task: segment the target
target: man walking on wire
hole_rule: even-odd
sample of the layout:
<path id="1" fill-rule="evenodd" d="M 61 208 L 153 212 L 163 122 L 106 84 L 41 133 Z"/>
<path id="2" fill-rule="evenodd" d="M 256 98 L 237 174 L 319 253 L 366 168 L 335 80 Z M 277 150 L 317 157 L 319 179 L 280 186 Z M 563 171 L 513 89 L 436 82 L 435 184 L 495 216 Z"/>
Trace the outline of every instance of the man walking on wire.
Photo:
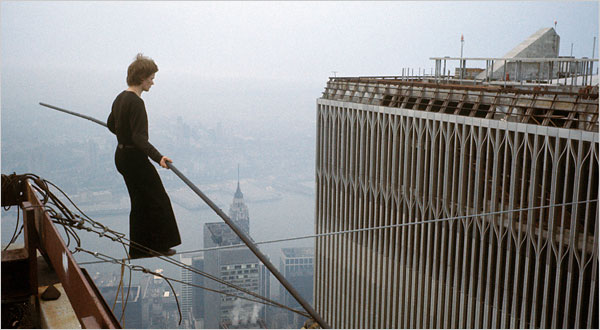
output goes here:
<path id="1" fill-rule="evenodd" d="M 144 102 L 141 97 L 142 92 L 148 92 L 151 87 L 158 68 L 153 60 L 139 53 L 127 69 L 127 82 L 128 88 L 117 96 L 112 105 L 112 110 L 107 121 L 107 125 L 110 131 L 116 135 L 118 144 L 115 154 L 115 163 L 117 169 L 124 179 L 131 201 L 130 221 L 129 225 L 131 245 L 129 250 L 130 258 L 134 259 L 162 255 L 172 255 L 176 252 L 172 247 L 181 244 L 181 240 L 171 203 L 158 174 L 148 157 L 164 168 L 168 168 L 167 163 L 173 161 L 167 157 L 162 155 L 148 140 L 148 120 Z"/>

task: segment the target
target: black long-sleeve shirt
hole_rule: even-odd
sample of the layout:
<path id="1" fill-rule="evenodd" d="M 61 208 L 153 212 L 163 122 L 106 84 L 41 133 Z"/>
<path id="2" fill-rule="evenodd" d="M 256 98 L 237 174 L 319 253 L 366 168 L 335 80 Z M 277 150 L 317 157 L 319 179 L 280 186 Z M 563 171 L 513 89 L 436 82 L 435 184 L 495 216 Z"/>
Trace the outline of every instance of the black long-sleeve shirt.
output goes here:
<path id="1" fill-rule="evenodd" d="M 143 152 L 155 162 L 160 163 L 162 155 L 148 140 L 148 123 L 147 114 L 145 108 L 144 101 L 133 92 L 128 91 L 124 91 L 117 96 L 112 105 L 112 110 L 108 118 L 107 123 L 108 129 L 117 136 L 118 143 L 127 146 L 134 146 Z"/>

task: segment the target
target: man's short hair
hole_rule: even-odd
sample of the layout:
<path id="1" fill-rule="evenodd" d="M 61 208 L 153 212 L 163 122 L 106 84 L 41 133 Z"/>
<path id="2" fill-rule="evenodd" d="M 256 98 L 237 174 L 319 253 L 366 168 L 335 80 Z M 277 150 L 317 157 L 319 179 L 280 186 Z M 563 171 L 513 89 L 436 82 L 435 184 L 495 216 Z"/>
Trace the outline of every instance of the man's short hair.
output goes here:
<path id="1" fill-rule="evenodd" d="M 127 72 L 127 82 L 128 86 L 134 86 L 141 85 L 142 81 L 146 79 L 159 70 L 155 62 L 150 58 L 145 56 L 141 53 L 137 53 L 135 60 L 129 65 Z"/>

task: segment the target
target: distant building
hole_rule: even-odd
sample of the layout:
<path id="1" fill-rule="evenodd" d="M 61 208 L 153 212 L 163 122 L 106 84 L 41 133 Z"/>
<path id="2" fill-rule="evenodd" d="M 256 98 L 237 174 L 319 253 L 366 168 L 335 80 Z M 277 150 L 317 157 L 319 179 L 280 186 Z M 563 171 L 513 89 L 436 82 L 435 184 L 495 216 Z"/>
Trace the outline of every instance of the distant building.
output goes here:
<path id="1" fill-rule="evenodd" d="M 98 169 L 99 165 L 99 146 L 94 140 L 90 139 L 87 142 L 87 149 L 88 149 L 85 157 L 86 159 L 86 168 L 91 169 L 89 170 L 95 171 Z"/>
<path id="2" fill-rule="evenodd" d="M 180 305 L 183 317 L 186 323 L 186 328 L 194 328 L 199 321 L 203 321 L 204 315 L 204 289 L 197 286 L 204 286 L 204 276 L 201 275 L 188 269 L 182 268 L 181 271 L 181 280 L 192 285 L 188 285 L 182 284 Z M 181 257 L 181 262 L 199 271 L 204 271 L 204 257 L 202 253 L 194 256 Z"/>
<path id="3" fill-rule="evenodd" d="M 208 250 L 204 252 L 204 271 L 243 288 L 266 297 L 270 297 L 270 273 L 259 261 L 257 257 L 246 247 L 236 247 L 226 249 Z M 230 327 L 261 328 L 266 316 L 266 310 L 262 304 L 209 291 L 204 292 L 204 309 L 205 315 L 204 324 L 206 328 L 221 328 Z M 231 230 L 227 224 L 219 222 L 220 223 L 205 223 L 204 228 L 204 248 L 219 247 L 242 244 L 238 236 Z M 243 201 L 243 196 L 238 185 L 230 212 L 232 220 L 246 232 L 249 233 L 249 223 L 248 210 Z M 240 296 L 251 297 L 250 295 L 211 280 L 205 280 L 205 286 L 209 288 Z"/>
<path id="4" fill-rule="evenodd" d="M 187 318 L 191 311 L 193 303 L 193 286 L 182 284 L 181 291 L 181 297 L 180 306 L 182 314 L 184 319 Z M 181 268 L 181 281 L 188 283 L 193 283 L 193 272 L 185 268 Z M 185 257 L 181 256 L 180 261 L 188 266 L 192 266 L 192 257 Z"/>
<path id="5" fill-rule="evenodd" d="M 192 287 L 192 312 L 193 316 L 197 323 L 199 320 L 203 320 L 205 316 L 204 305 L 204 298 L 205 290 L 201 288 L 197 287 Z M 204 255 L 203 254 L 192 257 L 192 267 L 199 270 L 204 271 Z M 204 286 L 206 281 L 204 276 L 193 272 L 192 277 L 192 284 L 199 286 Z"/>
<path id="6" fill-rule="evenodd" d="M 304 247 L 296 248 L 282 248 L 282 253 L 280 261 L 280 269 L 284 276 L 308 303 L 312 305 L 313 301 L 314 262 L 314 248 Z M 302 308 L 295 298 L 293 298 L 285 288 L 280 285 L 280 301 L 287 306 L 293 308 L 302 310 Z M 292 328 L 301 328 L 306 320 L 306 318 L 292 312 L 286 311 L 288 318 L 288 325 Z"/>
<path id="7" fill-rule="evenodd" d="M 177 304 L 170 288 L 162 277 L 150 274 L 142 278 L 141 283 L 142 305 L 142 328 L 148 328 L 152 329 L 163 328 L 177 328 L 179 321 L 179 313 L 177 309 Z M 161 269 L 156 269 L 155 272 L 160 274 L 164 271 Z"/>
<path id="8" fill-rule="evenodd" d="M 140 286 L 123 287 L 117 295 L 117 286 L 101 286 L 98 288 L 110 307 L 114 306 L 113 312 L 117 320 L 121 320 L 120 323 L 123 328 L 138 329 L 143 327 L 142 307 L 141 290 Z M 123 302 L 122 295 L 124 295 L 126 304 L 125 305 L 125 314 L 123 318 Z"/>
<path id="9" fill-rule="evenodd" d="M 234 195 L 234 198 L 229 210 L 229 217 L 249 236 L 249 213 L 248 208 L 243 199 L 243 193 L 241 192 L 239 180 L 238 178 L 237 189 Z"/>

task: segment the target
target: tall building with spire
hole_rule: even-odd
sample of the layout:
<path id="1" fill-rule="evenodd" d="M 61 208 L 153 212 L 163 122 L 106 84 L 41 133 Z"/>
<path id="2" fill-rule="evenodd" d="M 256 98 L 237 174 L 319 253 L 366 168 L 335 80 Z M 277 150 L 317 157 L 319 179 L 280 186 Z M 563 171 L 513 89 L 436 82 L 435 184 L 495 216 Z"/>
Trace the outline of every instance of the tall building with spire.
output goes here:
<path id="1" fill-rule="evenodd" d="M 226 249 L 213 249 L 204 252 L 204 271 L 214 275 L 224 280 L 266 297 L 270 297 L 270 272 L 247 247 L 234 247 Z M 266 319 L 266 309 L 258 303 L 212 292 L 205 292 L 204 297 L 204 328 L 256 328 L 263 327 Z M 204 224 L 204 248 L 212 248 L 243 244 L 241 240 L 228 225 L 222 222 Z M 238 185 L 229 212 L 230 219 L 249 236 L 249 215 L 248 208 L 244 202 L 239 182 L 239 166 L 238 168 Z M 203 285 L 213 290 L 223 291 L 250 299 L 250 295 L 213 281 L 208 281 Z"/>
<path id="2" fill-rule="evenodd" d="M 237 188 L 231 205 L 229 211 L 229 216 L 236 224 L 241 229 L 249 236 L 249 213 L 248 208 L 244 202 L 244 198 L 240 188 L 239 175 L 239 165 L 238 168 L 238 177 Z"/>

